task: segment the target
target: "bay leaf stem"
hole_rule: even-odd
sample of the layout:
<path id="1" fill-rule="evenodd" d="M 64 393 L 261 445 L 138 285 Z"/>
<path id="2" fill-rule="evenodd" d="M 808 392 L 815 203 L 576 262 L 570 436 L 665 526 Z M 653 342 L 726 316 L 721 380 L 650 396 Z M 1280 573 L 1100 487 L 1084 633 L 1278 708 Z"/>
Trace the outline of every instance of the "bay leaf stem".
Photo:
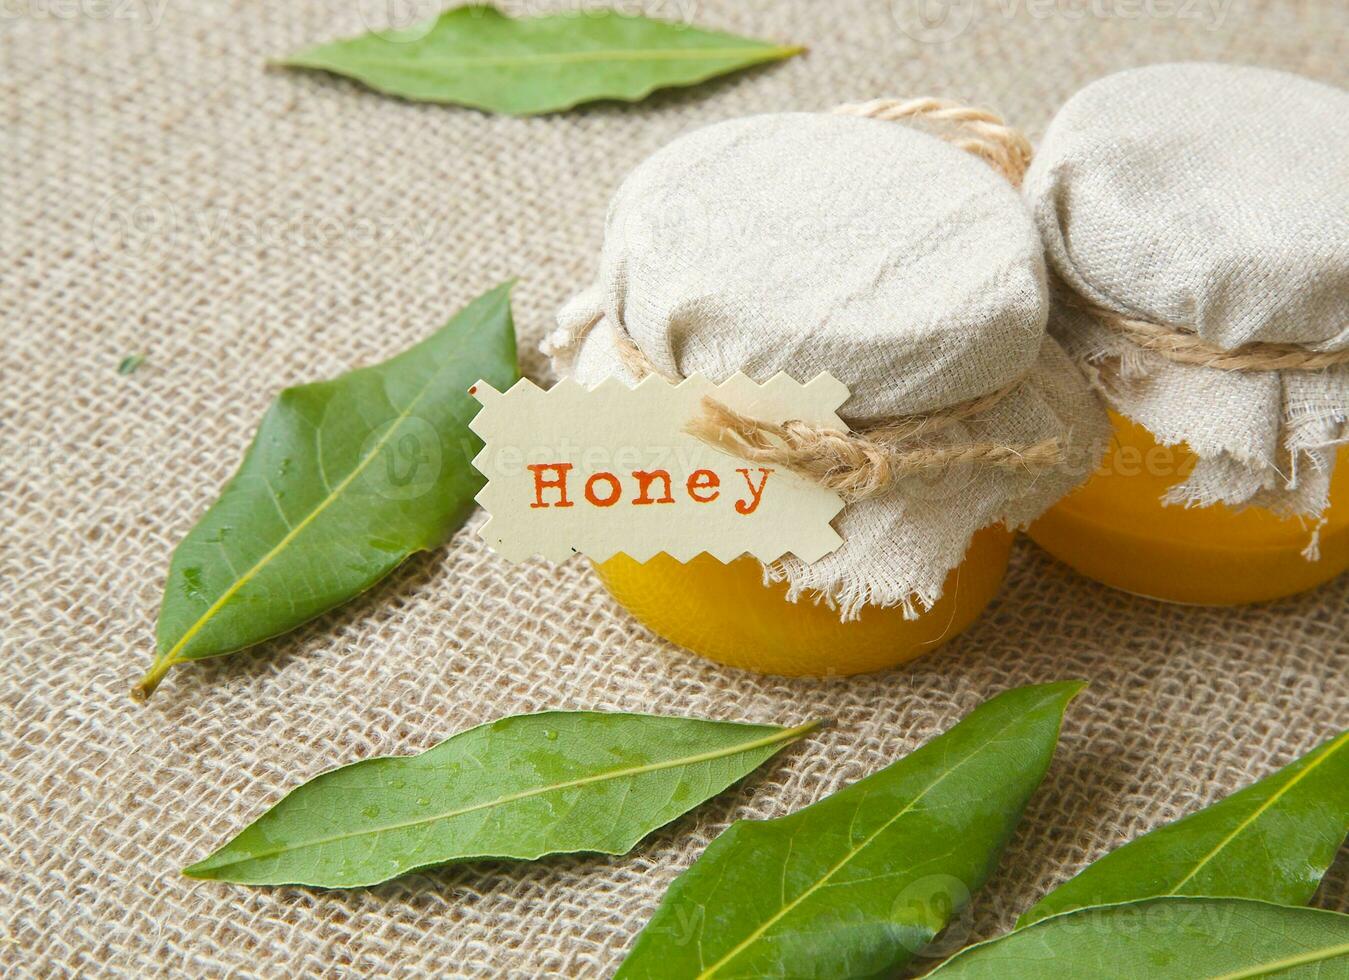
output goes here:
<path id="1" fill-rule="evenodd" d="M 167 656 L 162 658 L 156 657 L 151 667 L 131 689 L 130 694 L 132 700 L 138 703 L 144 703 L 148 700 L 169 670 L 180 661 Z"/>

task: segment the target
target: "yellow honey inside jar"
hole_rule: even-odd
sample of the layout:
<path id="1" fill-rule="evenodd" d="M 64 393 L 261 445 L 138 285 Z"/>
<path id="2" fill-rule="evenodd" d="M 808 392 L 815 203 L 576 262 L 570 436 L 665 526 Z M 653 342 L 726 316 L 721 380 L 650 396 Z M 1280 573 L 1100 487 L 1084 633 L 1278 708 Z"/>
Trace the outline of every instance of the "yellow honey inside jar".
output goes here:
<path id="1" fill-rule="evenodd" d="M 1148 597 L 1181 603 L 1225 605 L 1265 601 L 1291 595 L 1321 585 L 1349 569 L 1349 447 L 1340 449 L 1330 493 L 1331 504 L 1319 533 L 1319 559 L 1311 562 L 1304 555 L 1314 528 L 1314 520 L 1283 517 L 1254 506 L 1238 510 L 1223 505 L 1188 507 L 1161 503 L 1168 489 L 1187 477 L 1196 459 L 1186 446 L 1161 447 L 1146 429 L 1112 411 L 1116 437 L 1102 467 L 1090 481 L 1056 505 L 1030 527 L 1029 534 L 1041 547 L 1083 574 L 1114 587 Z"/>
<path id="2" fill-rule="evenodd" d="M 1000 526 L 985 528 L 974 536 L 964 561 L 949 574 L 941 599 L 916 619 L 906 619 L 902 607 L 866 607 L 857 620 L 841 621 L 837 611 L 805 599 L 790 603 L 785 583 L 764 584 L 761 564 L 747 557 L 725 564 L 705 554 L 683 563 L 661 553 L 643 564 L 621 555 L 595 565 L 608 591 L 648 628 L 669 641 L 722 664 L 772 674 L 792 676 L 843 676 L 885 669 L 919 657 L 965 631 L 997 593 L 1006 571 L 1013 536 Z"/>

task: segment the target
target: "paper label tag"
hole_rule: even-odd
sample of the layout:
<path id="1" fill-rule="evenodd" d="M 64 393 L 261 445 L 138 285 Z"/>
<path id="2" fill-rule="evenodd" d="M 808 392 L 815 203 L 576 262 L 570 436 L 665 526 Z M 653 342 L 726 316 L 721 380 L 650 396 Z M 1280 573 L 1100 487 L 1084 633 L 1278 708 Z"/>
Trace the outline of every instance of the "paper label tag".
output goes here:
<path id="1" fill-rule="evenodd" d="M 720 385 L 696 375 L 676 385 L 652 375 L 632 389 L 612 378 L 589 390 L 567 379 L 546 391 L 523 379 L 502 394 L 480 380 L 471 390 L 483 407 L 469 427 L 487 444 L 473 463 L 489 482 L 475 498 L 491 515 L 479 533 L 501 556 L 516 562 L 536 554 L 558 562 L 578 553 L 602 561 L 621 553 L 643 562 L 661 551 L 684 562 L 704 551 L 725 562 L 747 553 L 768 563 L 788 553 L 810 563 L 836 549 L 842 540 L 829 523 L 844 505 L 837 494 L 779 466 L 755 464 L 716 449 L 683 431 L 686 422 L 701 412 L 701 400 L 706 394 L 749 416 L 781 422 L 792 418 L 846 430 L 835 411 L 849 397 L 847 386 L 825 373 L 803 385 L 782 373 L 761 385 L 738 373 Z"/>

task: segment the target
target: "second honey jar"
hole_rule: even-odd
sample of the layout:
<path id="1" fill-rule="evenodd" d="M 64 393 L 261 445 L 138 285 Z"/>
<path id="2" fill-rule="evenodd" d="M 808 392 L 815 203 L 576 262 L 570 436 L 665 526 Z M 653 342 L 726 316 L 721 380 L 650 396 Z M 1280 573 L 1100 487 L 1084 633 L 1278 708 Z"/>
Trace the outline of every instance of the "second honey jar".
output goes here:
<path id="1" fill-rule="evenodd" d="M 1026 178 L 1025 192 L 1045 245 L 1056 295 L 1049 330 L 1077 360 L 1112 409 L 1114 436 L 1103 466 L 1088 484 L 1053 508 L 1030 531 L 1036 542 L 1083 573 L 1129 592 L 1187 603 L 1234 604 L 1278 598 L 1325 583 L 1349 568 L 1349 245 L 1349 94 L 1327 85 L 1276 71 L 1225 65 L 1175 63 L 1105 77 L 1074 96 L 1054 118 Z"/>

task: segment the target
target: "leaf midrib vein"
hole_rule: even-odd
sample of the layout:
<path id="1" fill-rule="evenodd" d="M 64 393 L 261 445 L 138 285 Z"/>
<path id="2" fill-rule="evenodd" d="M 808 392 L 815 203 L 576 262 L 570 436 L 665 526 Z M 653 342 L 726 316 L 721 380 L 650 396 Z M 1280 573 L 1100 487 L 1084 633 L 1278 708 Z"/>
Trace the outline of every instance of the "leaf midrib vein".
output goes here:
<path id="1" fill-rule="evenodd" d="M 712 761 L 798 738 L 817 728 L 820 722 L 810 722 L 803 725 L 781 730 L 755 740 L 695 755 L 599 773 L 569 781 L 533 788 L 453 810 L 388 825 L 346 832 L 252 854 L 216 867 L 254 861 L 363 836 L 379 834 L 454 818 L 483 809 L 502 805 L 534 796 L 603 781 L 641 775 L 666 769 Z"/>
<path id="2" fill-rule="evenodd" d="M 1349 955 L 1349 942 L 1319 950 L 1314 950 L 1281 959 L 1260 964 L 1224 974 L 1212 976 L 1209 980 L 1246 980 L 1267 975 L 1293 967 L 1327 960 L 1343 955 Z"/>
<path id="3" fill-rule="evenodd" d="M 1191 871 L 1169 890 L 1165 895 L 1175 895 L 1225 848 L 1304 778 L 1337 752 L 1341 746 L 1349 740 L 1349 730 L 1332 741 L 1318 757 L 1272 794 L 1195 864 Z"/>
<path id="4" fill-rule="evenodd" d="M 774 925 L 814 893 L 827 884 L 832 877 L 892 826 L 895 822 L 908 813 L 928 794 L 962 766 L 976 757 L 1020 721 L 1019 717 L 1013 719 L 957 763 L 951 766 L 927 786 L 898 812 L 848 853 L 795 899 L 768 919 L 715 963 L 698 974 L 696 980 L 706 980 L 711 977 L 723 966 L 739 955 Z M 1050 698 L 1037 704 L 1037 708 Z"/>
<path id="5" fill-rule="evenodd" d="M 356 64 L 367 67 L 419 72 L 443 70 L 447 67 L 505 67 L 535 64 L 568 64 L 593 62 L 692 61 L 713 61 L 754 57 L 774 58 L 796 53 L 799 49 L 788 47 L 766 46 L 762 47 L 736 47 L 645 49 L 598 49 L 568 52 L 530 53 L 514 55 L 481 55 L 443 56 L 414 60 L 373 56 L 344 52 L 340 60 L 322 57 L 320 52 L 302 53 L 292 60 L 293 64 L 345 70 Z"/>

